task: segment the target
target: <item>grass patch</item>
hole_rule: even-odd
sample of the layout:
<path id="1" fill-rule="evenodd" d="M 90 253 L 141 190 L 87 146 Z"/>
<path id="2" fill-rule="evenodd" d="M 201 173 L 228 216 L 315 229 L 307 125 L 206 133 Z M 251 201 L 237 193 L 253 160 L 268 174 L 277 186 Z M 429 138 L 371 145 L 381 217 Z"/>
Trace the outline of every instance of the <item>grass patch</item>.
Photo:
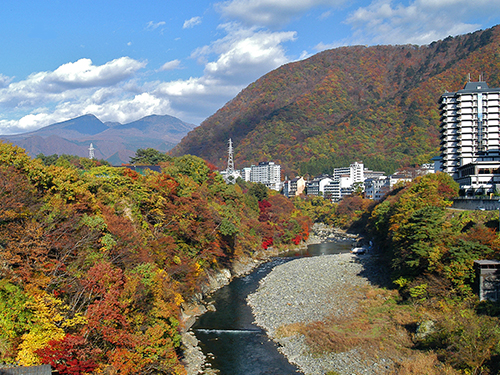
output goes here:
<path id="1" fill-rule="evenodd" d="M 412 345 L 411 337 L 408 331 L 404 326 L 414 324 L 418 318 L 412 314 L 409 307 L 398 305 L 396 300 L 398 296 L 396 292 L 378 288 L 366 287 L 357 291 L 357 295 L 351 296 L 358 300 L 357 307 L 350 315 L 333 315 L 321 322 L 314 322 L 306 325 L 302 330 L 307 343 L 314 353 L 337 352 L 344 352 L 360 346 L 365 352 L 395 350 L 408 347 Z"/>
<path id="2" fill-rule="evenodd" d="M 286 325 L 283 325 L 277 328 L 275 334 L 277 338 L 284 338 L 294 336 L 300 333 L 304 330 L 305 324 L 306 323 L 297 322 L 299 323 L 294 323 Z"/>

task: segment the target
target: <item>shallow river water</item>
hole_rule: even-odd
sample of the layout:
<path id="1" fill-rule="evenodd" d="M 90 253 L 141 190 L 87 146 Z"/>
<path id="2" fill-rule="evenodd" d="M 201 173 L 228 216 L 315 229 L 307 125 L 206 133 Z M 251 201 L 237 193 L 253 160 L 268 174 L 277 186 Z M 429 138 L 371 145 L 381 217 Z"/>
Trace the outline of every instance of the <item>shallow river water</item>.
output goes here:
<path id="1" fill-rule="evenodd" d="M 193 331 L 200 342 L 200 346 L 207 357 L 212 368 L 219 370 L 221 375 L 253 375 L 268 374 L 277 375 L 300 374 L 298 368 L 290 364 L 284 356 L 279 352 L 275 343 L 268 339 L 264 331 L 259 327 L 255 325 L 251 309 L 246 302 L 246 298 L 258 288 L 259 283 L 274 267 L 299 257 L 341 253 L 350 251 L 351 242 L 344 243 L 326 243 L 308 246 L 308 249 L 300 252 L 287 254 L 261 265 L 248 275 L 234 280 L 228 285 L 214 293 L 213 298 L 216 311 L 207 312 L 199 318 L 193 327 Z"/>

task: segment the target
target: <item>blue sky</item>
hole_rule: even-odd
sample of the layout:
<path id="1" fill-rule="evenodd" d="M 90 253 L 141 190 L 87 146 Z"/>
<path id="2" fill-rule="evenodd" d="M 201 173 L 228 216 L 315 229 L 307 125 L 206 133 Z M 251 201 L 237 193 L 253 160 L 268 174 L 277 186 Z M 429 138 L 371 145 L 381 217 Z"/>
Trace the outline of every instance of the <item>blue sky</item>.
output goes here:
<path id="1" fill-rule="evenodd" d="M 151 114 L 168 114 L 197 125 L 214 113 L 249 84 L 268 72 L 284 64 L 306 58 L 326 49 L 349 45 L 404 44 L 428 44 L 433 41 L 490 27 L 500 23 L 500 0 L 230 0 L 226 1 L 114 0 L 2 0 L 0 17 L 0 134 L 11 134 L 31 131 L 50 124 L 90 113 L 105 121 L 129 122 Z"/>

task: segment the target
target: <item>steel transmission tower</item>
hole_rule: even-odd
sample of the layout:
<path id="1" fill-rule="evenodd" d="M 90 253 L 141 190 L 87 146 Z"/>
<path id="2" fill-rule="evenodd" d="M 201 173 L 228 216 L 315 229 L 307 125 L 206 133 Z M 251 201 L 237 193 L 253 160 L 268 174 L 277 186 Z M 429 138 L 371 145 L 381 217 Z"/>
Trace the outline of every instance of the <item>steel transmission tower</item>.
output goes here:
<path id="1" fill-rule="evenodd" d="M 226 170 L 228 175 L 233 173 L 234 172 L 234 168 L 233 151 L 232 141 L 230 138 L 229 140 L 228 155 L 228 159 L 227 168 Z"/>
<path id="2" fill-rule="evenodd" d="M 95 157 L 93 144 L 91 142 L 89 149 L 88 148 L 89 152 L 89 159 L 91 159 L 91 160 L 95 158 L 93 157 Z"/>

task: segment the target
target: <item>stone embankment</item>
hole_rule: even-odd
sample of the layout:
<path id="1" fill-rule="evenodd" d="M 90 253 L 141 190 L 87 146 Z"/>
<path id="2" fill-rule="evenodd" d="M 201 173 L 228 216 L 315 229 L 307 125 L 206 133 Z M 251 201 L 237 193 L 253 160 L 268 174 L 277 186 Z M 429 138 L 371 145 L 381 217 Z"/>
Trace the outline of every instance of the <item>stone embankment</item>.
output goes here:
<path id="1" fill-rule="evenodd" d="M 350 296 L 351 289 L 379 281 L 382 277 L 378 270 L 376 256 L 372 254 L 358 256 L 349 254 L 327 255 L 317 257 L 297 259 L 279 266 L 263 279 L 257 291 L 248 297 L 248 301 L 253 311 L 257 324 L 266 330 L 269 337 L 280 345 L 280 350 L 291 362 L 296 364 L 306 375 L 322 375 L 332 371 L 342 374 L 387 374 L 389 363 L 382 358 L 376 360 L 367 358 L 364 354 L 353 350 L 347 352 L 321 355 L 311 354 L 305 343 L 304 336 L 292 328 L 304 323 L 324 320 L 329 314 L 348 315 L 356 308 L 356 303 Z"/>

